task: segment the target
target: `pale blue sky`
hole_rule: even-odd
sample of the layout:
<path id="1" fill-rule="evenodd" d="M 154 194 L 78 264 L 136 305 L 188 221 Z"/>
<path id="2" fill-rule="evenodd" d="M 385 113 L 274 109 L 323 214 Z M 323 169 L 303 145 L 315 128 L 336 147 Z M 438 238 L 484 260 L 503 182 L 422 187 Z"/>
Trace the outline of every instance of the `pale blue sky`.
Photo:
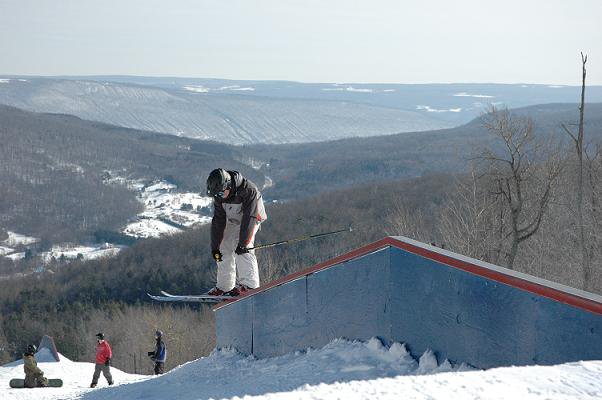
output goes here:
<path id="1" fill-rule="evenodd" d="M 384 82 L 391 83 L 472 82 L 580 84 L 580 50 L 589 53 L 588 83 L 602 85 L 602 0 L 506 0 L 412 1 L 372 0 L 368 1 L 338 0 L 97 0 L 0 0 L 0 74 L 59 75 L 115 74 L 245 79 L 292 80 L 308 82 Z"/>

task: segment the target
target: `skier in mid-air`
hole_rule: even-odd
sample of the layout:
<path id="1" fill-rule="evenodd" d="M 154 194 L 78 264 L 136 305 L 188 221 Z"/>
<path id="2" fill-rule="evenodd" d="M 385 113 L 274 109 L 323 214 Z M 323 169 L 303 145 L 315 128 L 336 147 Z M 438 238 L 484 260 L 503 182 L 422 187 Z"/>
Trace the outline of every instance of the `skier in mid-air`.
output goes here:
<path id="1" fill-rule="evenodd" d="M 155 333 L 155 338 L 156 342 L 154 351 L 148 352 L 148 355 L 155 364 L 154 369 L 154 374 L 159 375 L 164 373 L 164 366 L 166 359 L 166 347 L 164 342 L 162 338 L 164 333 L 158 329 Z"/>
<path id="2" fill-rule="evenodd" d="M 37 365 L 35 358 L 35 354 L 37 350 L 36 346 L 30 343 L 27 348 L 23 355 L 25 378 L 24 382 L 24 386 L 28 388 L 40 387 L 44 387 L 48 385 L 48 380 L 44 376 L 44 374 L 41 370 Z"/>
<path id="3" fill-rule="evenodd" d="M 253 249 L 255 237 L 261 223 L 267 219 L 261 194 L 256 185 L 236 171 L 229 171 L 219 168 L 212 171 L 207 180 L 207 194 L 213 197 L 214 212 L 211 228 L 211 246 L 212 256 L 217 264 L 217 285 L 206 294 L 214 296 L 237 296 L 251 289 L 259 287 L 259 276 L 257 260 Z"/>

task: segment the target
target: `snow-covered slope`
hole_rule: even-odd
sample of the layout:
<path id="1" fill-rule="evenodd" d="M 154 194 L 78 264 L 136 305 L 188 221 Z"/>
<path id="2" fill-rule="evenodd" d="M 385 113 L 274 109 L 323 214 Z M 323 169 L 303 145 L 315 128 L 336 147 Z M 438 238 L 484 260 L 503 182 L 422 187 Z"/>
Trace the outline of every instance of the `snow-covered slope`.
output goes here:
<path id="1" fill-rule="evenodd" d="M 85 119 L 99 121 L 126 127 L 160 132 L 189 137 L 214 140 L 234 144 L 265 143 L 294 143 L 329 140 L 355 136 L 362 137 L 413 131 L 422 131 L 450 127 L 452 124 L 419 112 L 338 100 L 304 99 L 252 96 L 240 95 L 241 91 L 214 92 L 194 91 L 184 88 L 170 89 L 148 86 L 92 81 L 31 78 L 26 80 L 8 79 L 0 87 L 0 103 L 31 111 L 70 114 Z"/>
<path id="2" fill-rule="evenodd" d="M 90 389 L 89 387 L 94 370 L 94 364 L 85 362 L 74 362 L 60 354 L 60 362 L 56 362 L 48 349 L 42 348 L 36 355 L 37 364 L 48 378 L 59 378 L 63 380 L 64 384 L 62 388 L 9 389 L 9 381 L 14 378 L 24 378 L 22 360 L 0 366 L 0 400 L 34 400 L 67 399 L 76 398 L 87 391 L 100 389 Z M 128 374 L 112 367 L 111 372 L 116 386 L 127 383 L 135 382 L 149 377 L 138 375 Z M 99 381 L 99 388 L 108 386 L 102 375 Z"/>
<path id="3" fill-rule="evenodd" d="M 93 364 L 72 362 L 63 357 L 61 362 L 38 362 L 48 377 L 62 377 L 65 382 L 64 388 L 22 389 L 7 389 L 10 378 L 22 376 L 22 366 L 17 362 L 0 368 L 0 398 L 9 400 L 36 399 L 85 399 L 89 400 L 130 399 L 158 400 L 237 399 L 497 399 L 602 399 L 602 361 L 591 361 L 544 367 L 513 367 L 478 371 L 463 367 L 452 367 L 447 361 L 438 366 L 432 352 L 427 352 L 417 361 L 410 356 L 403 345 L 397 343 L 389 347 L 382 346 L 379 340 L 373 339 L 367 342 L 336 340 L 321 349 L 295 353 L 269 359 L 258 360 L 240 355 L 232 350 L 215 351 L 210 356 L 185 364 L 159 377 L 129 375 L 113 369 L 116 386 L 107 387 L 101 376 L 99 389 L 88 389 L 93 370 Z M 42 361 L 52 359 L 42 354 L 37 357 Z"/>

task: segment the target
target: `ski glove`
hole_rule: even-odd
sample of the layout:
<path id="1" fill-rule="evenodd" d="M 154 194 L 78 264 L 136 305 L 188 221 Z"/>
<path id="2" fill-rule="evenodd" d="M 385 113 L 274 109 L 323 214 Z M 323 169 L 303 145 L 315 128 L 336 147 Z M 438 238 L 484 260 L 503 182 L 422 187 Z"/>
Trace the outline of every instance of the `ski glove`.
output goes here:
<path id="1" fill-rule="evenodd" d="M 109 359 L 111 358 L 107 359 L 104 365 L 107 366 L 111 365 L 110 364 L 111 359 Z"/>
<path id="2" fill-rule="evenodd" d="M 241 255 L 249 252 L 249 249 L 245 247 L 238 245 L 235 251 L 235 252 L 237 255 Z"/>
<path id="3" fill-rule="evenodd" d="M 221 262 L 222 260 L 222 254 L 219 250 L 214 250 L 212 251 L 212 255 L 213 259 L 217 262 Z"/>

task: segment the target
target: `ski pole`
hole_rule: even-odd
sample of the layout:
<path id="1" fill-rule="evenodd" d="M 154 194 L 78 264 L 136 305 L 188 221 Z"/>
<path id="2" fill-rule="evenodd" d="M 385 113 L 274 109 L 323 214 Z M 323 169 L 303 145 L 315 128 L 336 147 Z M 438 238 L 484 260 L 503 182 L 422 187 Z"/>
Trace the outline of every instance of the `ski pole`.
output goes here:
<path id="1" fill-rule="evenodd" d="M 296 242 L 303 241 L 315 238 L 320 237 L 331 235 L 344 232 L 349 232 L 353 231 L 351 226 L 346 229 L 342 229 L 334 231 L 316 234 L 303 236 L 292 239 L 286 240 L 265 244 L 258 245 L 252 248 L 247 249 L 249 250 L 254 250 L 278 246 L 278 245 L 289 244 Z"/>

